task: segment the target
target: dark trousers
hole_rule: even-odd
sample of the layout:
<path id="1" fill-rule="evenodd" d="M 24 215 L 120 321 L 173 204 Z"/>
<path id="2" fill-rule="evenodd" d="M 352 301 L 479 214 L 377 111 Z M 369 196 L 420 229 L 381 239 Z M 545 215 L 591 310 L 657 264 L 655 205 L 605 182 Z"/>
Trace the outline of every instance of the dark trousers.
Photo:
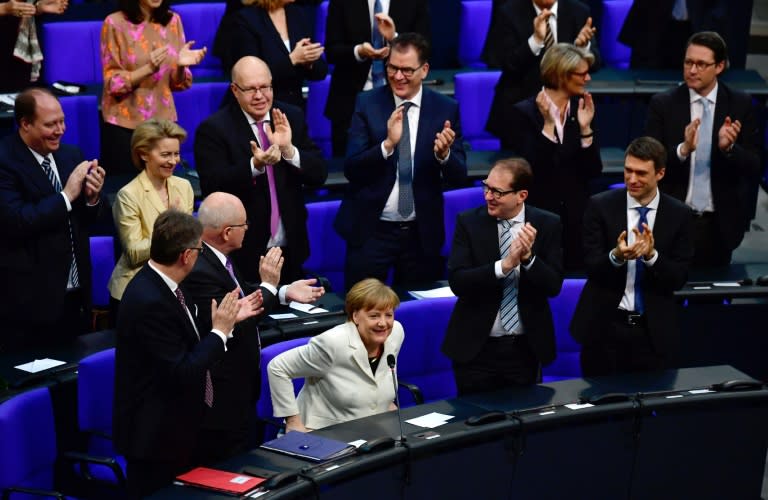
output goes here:
<path id="1" fill-rule="evenodd" d="M 723 240 L 716 214 L 712 212 L 705 212 L 703 213 L 694 215 L 692 229 L 693 233 L 694 251 L 694 256 L 692 262 L 693 267 L 701 268 L 729 266 L 732 255 L 732 250 L 726 247 Z"/>
<path id="2" fill-rule="evenodd" d="M 331 121 L 332 156 L 337 157 L 345 157 L 346 153 L 348 138 L 348 131 L 350 123 L 350 119 L 349 118 L 345 120 L 335 120 Z"/>
<path id="3" fill-rule="evenodd" d="M 101 124 L 101 145 L 99 163 L 105 170 L 108 176 L 113 176 L 120 175 L 125 176 L 125 183 L 131 180 L 140 170 L 132 163 L 131 156 L 131 138 L 134 130 L 107 123 L 102 121 Z"/>
<path id="4" fill-rule="evenodd" d="M 393 285 L 413 284 L 418 285 L 429 284 L 442 278 L 444 271 L 444 259 L 439 255 L 425 255 L 420 240 L 417 222 L 398 222 L 378 221 L 373 235 L 360 246 L 347 245 L 347 251 L 345 265 L 345 284 L 347 291 L 356 283 L 371 276 L 385 282 L 390 269 L 394 269 Z"/>
<path id="5" fill-rule="evenodd" d="M 608 375 L 636 372 L 661 370 L 665 368 L 667 363 L 665 357 L 654 350 L 644 318 L 637 319 L 637 324 L 630 325 L 624 312 L 616 311 L 615 318 L 606 325 L 597 341 L 583 346 L 580 357 L 582 373 L 584 377 Z"/>
<path id="6" fill-rule="evenodd" d="M 126 487 L 129 498 L 134 498 L 138 499 L 143 498 L 160 489 L 171 484 L 177 475 L 184 473 L 192 468 L 187 458 L 178 458 L 174 460 L 148 460 L 127 458 L 127 483 Z"/>
<path id="7" fill-rule="evenodd" d="M 508 388 L 535 384 L 541 380 L 541 367 L 530 346 L 526 335 L 521 336 L 489 337 L 479 354 L 472 361 L 465 363 L 453 362 L 453 368 L 459 396 Z"/>

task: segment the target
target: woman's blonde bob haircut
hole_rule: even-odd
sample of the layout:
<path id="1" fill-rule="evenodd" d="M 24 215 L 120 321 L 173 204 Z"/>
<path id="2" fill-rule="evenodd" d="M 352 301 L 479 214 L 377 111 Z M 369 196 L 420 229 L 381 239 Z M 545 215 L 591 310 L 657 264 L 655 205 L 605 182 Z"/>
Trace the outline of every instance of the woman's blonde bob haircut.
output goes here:
<path id="1" fill-rule="evenodd" d="M 176 139 L 181 143 L 186 140 L 187 134 L 185 130 L 177 124 L 171 121 L 164 119 L 151 118 L 137 126 L 132 135 L 131 142 L 131 156 L 134 166 L 140 170 L 144 170 L 145 166 L 141 156 L 149 153 L 160 140 L 169 138 Z"/>
<path id="2" fill-rule="evenodd" d="M 545 87 L 551 89 L 558 89 L 563 87 L 568 76 L 575 71 L 582 60 L 586 61 L 590 68 L 595 60 L 594 55 L 585 49 L 568 43 L 558 43 L 549 48 L 544 55 L 540 64 L 541 79 Z"/>
<path id="3" fill-rule="evenodd" d="M 400 302 L 399 297 L 391 288 L 375 278 L 369 278 L 356 283 L 349 291 L 346 296 L 345 303 L 345 311 L 347 315 L 347 319 L 351 321 L 354 312 L 363 310 L 364 311 L 375 309 L 394 309 L 398 307 Z"/>

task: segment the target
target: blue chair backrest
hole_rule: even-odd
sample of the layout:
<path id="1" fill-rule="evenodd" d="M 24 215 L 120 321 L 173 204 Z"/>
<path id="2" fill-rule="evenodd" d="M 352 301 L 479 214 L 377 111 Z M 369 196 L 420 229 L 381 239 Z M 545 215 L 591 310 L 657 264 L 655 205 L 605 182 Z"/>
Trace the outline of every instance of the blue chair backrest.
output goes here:
<path id="1" fill-rule="evenodd" d="M 454 235 L 457 216 L 464 211 L 484 204 L 483 187 L 471 187 L 447 191 L 443 192 L 444 206 L 444 223 L 446 239 L 442 251 L 443 256 L 448 257 L 450 253 Z"/>
<path id="2" fill-rule="evenodd" d="M 313 41 L 320 43 L 325 46 L 326 24 L 329 0 L 323 0 L 317 7 L 315 21 L 315 26 L 314 30 L 315 34 L 315 37 Z"/>
<path id="3" fill-rule="evenodd" d="M 618 41 L 618 36 L 620 32 L 633 1 L 631 0 L 603 0 L 603 12 L 601 26 L 598 32 L 601 56 L 606 66 L 621 69 L 627 69 L 629 65 L 631 53 L 631 49 Z"/>
<path id="4" fill-rule="evenodd" d="M 187 139 L 181 146 L 181 156 L 190 166 L 194 167 L 194 141 L 197 128 L 200 123 L 219 108 L 226 92 L 228 92 L 229 82 L 196 82 L 188 89 L 174 93 L 174 101 L 178 116 L 178 123 L 187 133 Z"/>
<path id="5" fill-rule="evenodd" d="M 112 423 L 114 392 L 115 364 L 115 347 L 89 355 L 80 361 L 78 369 L 78 423 L 81 431 L 100 433 L 108 436 L 112 436 Z"/>
<path id="6" fill-rule="evenodd" d="M 415 384 L 421 389 L 425 402 L 456 397 L 456 388 L 451 361 L 440 351 L 444 338 L 446 329 L 456 301 L 455 297 L 406 301 L 402 303 L 395 312 L 395 318 L 404 326 L 405 340 L 398 356 L 397 367 L 398 379 Z M 400 403 L 405 406 L 405 402 Z"/>
<path id="7" fill-rule="evenodd" d="M 24 487 L 45 490 L 51 490 L 53 486 L 54 468 L 57 454 L 56 443 L 56 436 L 51 398 L 47 387 L 30 390 L 14 396 L 0 404 L 0 461 L 0 492 L 9 487 Z"/>
<path id="8" fill-rule="evenodd" d="M 197 65 L 190 67 L 194 77 L 220 77 L 225 76 L 223 72 L 222 63 L 212 52 L 214 38 L 225 9 L 225 2 L 217 2 L 215 3 L 200 3 L 176 4 L 172 6 L 172 10 L 178 13 L 181 19 L 186 41 L 195 41 L 193 48 L 200 48 L 207 47 L 208 51 L 202 61 Z"/>
<path id="9" fill-rule="evenodd" d="M 336 232 L 332 226 L 341 202 L 337 200 L 306 203 L 308 213 L 307 228 L 309 237 L 310 255 L 304 265 L 305 269 L 318 275 L 327 277 L 334 291 L 341 292 L 344 288 L 344 264 L 346 252 L 346 245 L 344 241 Z"/>
<path id="10" fill-rule="evenodd" d="M 100 153 L 99 108 L 99 101 L 96 95 L 60 96 L 60 101 L 65 117 L 66 129 L 64 137 L 64 142 L 78 146 L 83 154 L 84 159 L 90 160 L 98 158 Z"/>
<path id="11" fill-rule="evenodd" d="M 115 264 L 114 243 L 114 236 L 92 236 L 90 239 L 90 249 L 92 269 L 92 300 L 94 306 L 108 306 L 110 302 L 110 294 L 107 286 Z"/>
<path id="12" fill-rule="evenodd" d="M 331 126 L 330 121 L 324 115 L 324 111 L 328 95 L 330 83 L 330 74 L 324 80 L 308 82 L 308 90 L 306 114 L 306 118 L 309 136 L 322 151 L 325 158 L 329 158 L 332 156 L 331 135 Z"/>
<path id="13" fill-rule="evenodd" d="M 475 72 L 459 73 L 455 75 L 455 97 L 458 102 L 463 135 L 465 142 L 469 143 L 472 150 L 499 150 L 500 142 L 497 138 L 486 131 L 485 127 L 495 92 L 495 87 L 500 75 L 500 71 L 488 71 L 486 72 Z M 472 3 L 482 3 L 480 2 L 468 2 Z"/>
<path id="14" fill-rule="evenodd" d="M 256 413 L 259 418 L 266 421 L 272 421 L 279 425 L 281 424 L 273 415 L 273 409 L 269 384 L 267 368 L 269 362 L 281 353 L 308 343 L 311 337 L 305 337 L 276 343 L 262 348 L 261 355 L 261 379 L 260 396 L 256 405 Z M 277 427 L 266 426 L 265 431 L 264 440 L 266 441 L 274 438 L 277 433 Z M 304 383 L 304 379 L 293 379 L 294 390 L 294 394 L 298 394 Z"/>
<path id="15" fill-rule="evenodd" d="M 482 52 L 490 24 L 492 7 L 492 0 L 479 1 L 462 1 L 461 5 L 458 47 L 458 59 L 461 66 L 481 69 L 487 66 L 481 59 Z"/>
<path id="16" fill-rule="evenodd" d="M 52 83 L 59 80 L 86 85 L 103 85 L 102 66 L 100 56 L 100 37 L 102 21 L 68 21 L 62 22 L 45 23 L 42 28 L 42 50 L 44 58 L 44 75 L 47 83 Z"/>
<path id="17" fill-rule="evenodd" d="M 548 299 L 552 310 L 555 330 L 557 356 L 554 362 L 542 369 L 544 382 L 581 377 L 580 360 L 580 346 L 570 335 L 569 326 L 578 300 L 585 283 L 586 279 L 565 279 L 560 294 L 556 297 Z"/>

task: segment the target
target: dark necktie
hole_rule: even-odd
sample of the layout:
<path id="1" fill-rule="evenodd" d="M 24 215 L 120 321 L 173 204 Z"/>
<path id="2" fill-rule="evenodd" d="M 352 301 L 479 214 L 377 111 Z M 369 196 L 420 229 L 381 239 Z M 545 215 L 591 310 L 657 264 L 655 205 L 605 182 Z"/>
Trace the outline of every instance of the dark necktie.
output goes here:
<path id="1" fill-rule="evenodd" d="M 551 27 L 550 21 L 549 17 L 546 21 L 546 30 L 544 42 L 544 46 L 542 54 L 548 50 L 554 43 L 554 35 Z"/>
<path id="2" fill-rule="evenodd" d="M 68 279 L 68 284 L 71 284 L 73 288 L 77 288 L 80 286 L 74 244 L 74 236 L 71 222 L 68 215 L 67 220 L 70 238 L 70 242 L 72 258 Z M 41 166 L 50 182 L 56 192 L 62 192 L 62 186 L 58 178 L 52 168 L 50 159 L 47 155 L 42 161 Z"/>
<path id="3" fill-rule="evenodd" d="M 402 105 L 403 110 L 402 129 L 402 134 L 398 146 L 398 170 L 399 186 L 398 209 L 399 214 L 405 218 L 411 215 L 414 208 L 414 204 L 412 186 L 412 160 L 410 134 L 410 128 L 407 114 L 413 103 L 405 101 Z"/>
<path id="4" fill-rule="evenodd" d="M 503 280 L 503 295 L 500 310 L 500 317 L 502 325 L 506 331 L 511 332 L 517 327 L 519 320 L 517 301 L 517 294 L 518 290 L 516 273 L 513 269 Z M 509 253 L 512 236 L 511 234 L 512 222 L 505 220 L 501 220 L 502 229 L 500 240 L 500 246 L 501 258 L 504 259 Z"/>
<path id="5" fill-rule="evenodd" d="M 634 310 L 640 314 L 644 314 L 644 297 L 643 292 L 645 268 L 645 264 L 643 262 L 643 258 L 642 256 L 636 259 L 634 291 L 635 303 Z M 638 225 L 638 229 L 641 233 L 644 232 L 643 223 L 648 224 L 647 215 L 651 208 L 642 206 L 635 208 L 640 214 Z"/>
<path id="6" fill-rule="evenodd" d="M 377 27 L 376 14 L 382 13 L 383 9 L 380 0 L 375 0 L 374 5 L 374 17 L 372 21 L 372 33 L 371 42 L 374 49 L 381 49 L 384 45 L 383 38 Z M 377 87 L 383 86 L 386 82 L 384 76 L 384 62 L 380 59 L 375 59 L 372 61 L 371 72 L 372 86 Z"/>
<path id="7" fill-rule="evenodd" d="M 271 236 L 273 237 L 277 234 L 279 223 L 280 213 L 278 200 L 276 191 L 276 187 L 274 175 L 274 170 L 272 165 L 266 165 L 266 172 L 270 197 L 270 203 L 271 207 L 270 216 L 270 226 Z M 265 151 L 270 147 L 270 143 L 264 130 L 264 126 L 269 126 L 269 123 L 265 121 L 257 121 L 257 131 L 259 136 L 259 140 L 262 150 Z"/>
<path id="8" fill-rule="evenodd" d="M 206 369 L 206 381 L 204 399 L 205 404 L 209 407 L 212 407 L 213 403 L 213 386 L 210 371 Z M 175 291 L 176 296 L 178 300 L 183 308 L 186 314 L 189 314 L 185 301 L 184 295 L 178 286 Z"/>

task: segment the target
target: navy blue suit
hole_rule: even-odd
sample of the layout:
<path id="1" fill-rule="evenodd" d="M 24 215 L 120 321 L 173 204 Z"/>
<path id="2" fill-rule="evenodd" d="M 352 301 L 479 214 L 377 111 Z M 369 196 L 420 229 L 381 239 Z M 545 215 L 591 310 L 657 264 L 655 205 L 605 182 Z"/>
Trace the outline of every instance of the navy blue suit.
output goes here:
<path id="1" fill-rule="evenodd" d="M 379 219 L 395 182 L 398 156 L 396 151 L 388 158 L 384 158 L 381 151 L 381 143 L 387 136 L 387 121 L 395 108 L 394 97 L 389 87 L 385 86 L 359 94 L 350 129 L 348 150 L 344 170 L 349 185 L 334 224 L 335 229 L 346 240 L 348 247 L 360 247 L 376 232 Z M 413 193 L 421 255 L 438 259 L 444 241 L 443 206 L 442 188 L 443 182 L 459 184 L 466 178 L 466 157 L 463 149 L 457 102 L 426 87 L 422 87 L 423 93 L 415 148 L 413 158 Z M 433 151 L 435 135 L 442 130 L 445 120 L 449 120 L 456 136 L 446 163 L 441 165 Z M 350 276 L 345 277 L 350 285 Z"/>
<path id="2" fill-rule="evenodd" d="M 81 289 L 79 307 L 86 316 L 90 307 L 91 289 L 91 268 L 87 224 L 108 211 L 108 204 L 101 200 L 96 206 L 88 207 L 83 193 L 72 204 L 72 211 L 68 213 L 65 201 L 60 193 L 56 192 L 37 160 L 17 133 L 11 133 L 0 142 L 0 228 L 5 237 L 0 240 L 0 281 L 8 292 L 0 304 L 0 352 L 4 343 L 17 341 L 28 332 L 39 332 L 49 327 L 63 336 L 66 328 L 68 335 L 83 333 L 85 325 L 57 325 L 62 317 L 72 256 L 72 246 L 67 219 L 71 222 Z M 62 144 L 53 156 L 63 187 L 76 166 L 83 160 L 77 148 Z"/>
<path id="3" fill-rule="evenodd" d="M 305 108 L 305 103 L 301 90 L 304 80 L 323 80 L 328 72 L 328 65 L 322 57 L 308 67 L 302 65 L 294 66 L 290 59 L 288 50 L 269 16 L 268 10 L 255 6 L 242 8 L 236 15 L 233 29 L 230 53 L 232 58 L 225 66 L 230 68 L 242 57 L 250 55 L 264 60 L 269 67 L 273 78 L 274 99 Z M 305 16 L 302 8 L 291 4 L 285 6 L 286 21 L 289 34 L 289 44 L 292 50 L 302 38 L 312 38 L 313 30 Z"/>

